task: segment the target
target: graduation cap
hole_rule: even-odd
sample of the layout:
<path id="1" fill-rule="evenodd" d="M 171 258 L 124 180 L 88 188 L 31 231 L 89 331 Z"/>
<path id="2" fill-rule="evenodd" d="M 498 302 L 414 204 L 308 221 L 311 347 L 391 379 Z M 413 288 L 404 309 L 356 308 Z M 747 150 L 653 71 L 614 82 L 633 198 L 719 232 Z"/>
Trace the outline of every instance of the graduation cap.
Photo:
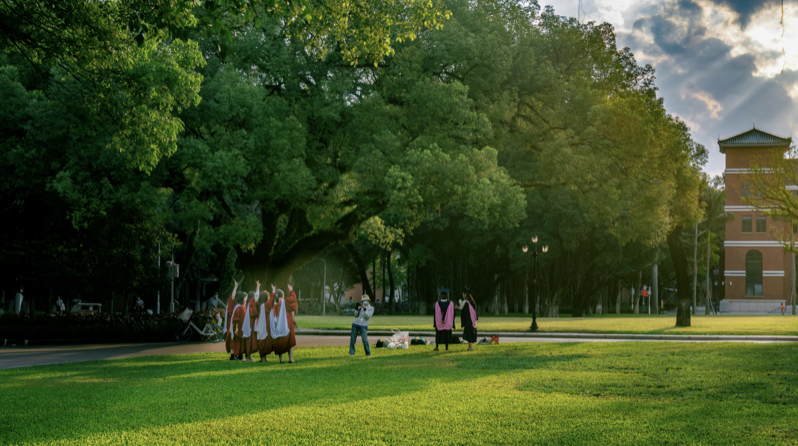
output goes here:
<path id="1" fill-rule="evenodd" d="M 464 293 L 471 294 L 472 294 L 472 292 L 468 286 L 464 286 L 463 289 L 464 289 Z"/>
<path id="2" fill-rule="evenodd" d="M 449 294 L 450 290 L 451 289 L 445 288 L 441 288 L 440 291 L 441 294 Z"/>

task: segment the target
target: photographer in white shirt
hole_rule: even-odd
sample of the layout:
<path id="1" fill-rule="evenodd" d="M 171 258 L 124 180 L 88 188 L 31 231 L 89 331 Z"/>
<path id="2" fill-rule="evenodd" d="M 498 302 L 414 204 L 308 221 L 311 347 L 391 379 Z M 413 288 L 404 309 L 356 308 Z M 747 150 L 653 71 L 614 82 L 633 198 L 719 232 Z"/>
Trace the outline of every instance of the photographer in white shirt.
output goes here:
<path id="1" fill-rule="evenodd" d="M 364 294 L 361 300 L 356 307 L 355 317 L 352 326 L 350 341 L 350 356 L 355 356 L 355 344 L 359 333 L 361 337 L 367 358 L 371 356 L 369 343 L 368 340 L 368 325 L 370 320 L 374 313 L 374 307 L 370 305 L 370 298 Z"/>

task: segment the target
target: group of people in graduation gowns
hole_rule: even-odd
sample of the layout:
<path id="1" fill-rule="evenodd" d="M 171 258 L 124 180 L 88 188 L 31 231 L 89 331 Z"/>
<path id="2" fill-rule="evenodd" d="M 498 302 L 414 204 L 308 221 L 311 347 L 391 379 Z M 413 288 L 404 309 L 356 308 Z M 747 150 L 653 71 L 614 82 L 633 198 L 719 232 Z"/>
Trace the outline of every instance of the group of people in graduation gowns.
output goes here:
<path id="1" fill-rule="evenodd" d="M 283 354 L 288 353 L 288 363 L 294 363 L 293 350 L 296 344 L 294 313 L 297 309 L 297 297 L 291 285 L 288 286 L 289 296 L 285 296 L 283 291 L 272 285 L 272 292 L 264 302 L 261 298 L 260 283 L 256 281 L 257 289 L 248 294 L 238 291 L 239 282 L 234 282 L 234 287 L 225 310 L 225 324 L 224 329 L 226 351 L 231 355 L 230 360 L 254 362 L 253 355 L 258 353 L 261 362 L 267 362 L 267 356 L 272 353 L 279 357 L 279 362 L 283 363 Z M 440 345 L 444 345 L 446 352 L 453 341 L 453 331 L 455 327 L 455 310 L 460 310 L 460 320 L 463 331 L 463 338 L 468 344 L 468 351 L 473 351 L 473 344 L 477 342 L 477 326 L 478 316 L 475 302 L 470 289 L 464 286 L 463 295 L 458 306 L 449 299 L 449 289 L 442 289 L 439 300 L 435 303 L 433 325 L 436 331 L 436 345 L 434 351 L 439 351 Z"/>
<path id="2" fill-rule="evenodd" d="M 434 351 L 439 351 L 439 346 L 443 344 L 448 352 L 449 344 L 453 342 L 453 337 L 452 333 L 455 328 L 454 320 L 455 314 L 455 308 L 461 311 L 461 326 L 463 329 L 463 338 L 469 345 L 468 351 L 473 351 L 473 344 L 477 342 L 477 331 L 476 329 L 478 317 L 476 306 L 471 290 L 464 286 L 463 297 L 459 302 L 459 307 L 455 306 L 454 302 L 449 300 L 449 289 L 441 289 L 440 299 L 434 304 L 434 318 L 433 325 L 436 331 L 436 345 Z"/>
<path id="3" fill-rule="evenodd" d="M 254 363 L 253 354 L 258 353 L 261 362 L 267 362 L 267 356 L 272 353 L 279 357 L 279 362 L 283 363 L 283 354 L 288 353 L 289 363 L 294 363 L 293 349 L 296 345 L 294 321 L 294 313 L 297 309 L 297 297 L 290 284 L 288 298 L 283 291 L 272 285 L 272 292 L 264 302 L 260 296 L 260 282 L 256 282 L 257 288 L 248 294 L 238 291 L 238 282 L 234 282 L 234 289 L 227 303 L 224 328 L 226 351 L 231 354 L 230 360 L 241 360 Z"/>

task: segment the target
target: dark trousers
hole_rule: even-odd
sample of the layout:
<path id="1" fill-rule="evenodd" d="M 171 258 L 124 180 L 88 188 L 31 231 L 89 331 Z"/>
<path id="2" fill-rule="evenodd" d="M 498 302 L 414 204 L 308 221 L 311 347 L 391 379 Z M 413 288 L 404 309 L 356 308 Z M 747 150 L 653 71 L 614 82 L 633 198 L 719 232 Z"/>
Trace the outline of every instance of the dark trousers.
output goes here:
<path id="1" fill-rule="evenodd" d="M 351 356 L 355 354 L 355 344 L 359 333 L 362 339 L 366 355 L 367 356 L 371 356 L 370 349 L 367 334 L 367 328 L 354 325 L 352 325 L 351 335 L 350 340 L 350 348 L 349 352 Z"/>

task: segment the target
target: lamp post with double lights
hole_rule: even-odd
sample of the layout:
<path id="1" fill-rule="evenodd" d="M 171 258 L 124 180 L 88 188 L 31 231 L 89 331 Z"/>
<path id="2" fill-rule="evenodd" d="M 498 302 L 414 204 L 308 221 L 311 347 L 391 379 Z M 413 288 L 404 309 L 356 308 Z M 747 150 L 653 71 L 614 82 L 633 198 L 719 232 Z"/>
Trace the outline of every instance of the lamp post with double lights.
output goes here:
<path id="1" fill-rule="evenodd" d="M 534 276 L 533 280 L 534 286 L 534 290 L 532 306 L 533 310 L 533 320 L 530 328 L 532 332 L 533 331 L 538 331 L 538 326 L 536 320 L 537 294 L 537 259 L 538 255 L 537 246 L 538 238 L 535 234 L 531 239 L 533 243 L 533 250 L 531 254 L 533 258 L 534 262 Z M 548 250 L 548 245 L 543 245 L 540 253 L 546 253 Z M 529 249 L 528 245 L 524 245 L 522 249 L 525 254 L 527 254 Z"/>

